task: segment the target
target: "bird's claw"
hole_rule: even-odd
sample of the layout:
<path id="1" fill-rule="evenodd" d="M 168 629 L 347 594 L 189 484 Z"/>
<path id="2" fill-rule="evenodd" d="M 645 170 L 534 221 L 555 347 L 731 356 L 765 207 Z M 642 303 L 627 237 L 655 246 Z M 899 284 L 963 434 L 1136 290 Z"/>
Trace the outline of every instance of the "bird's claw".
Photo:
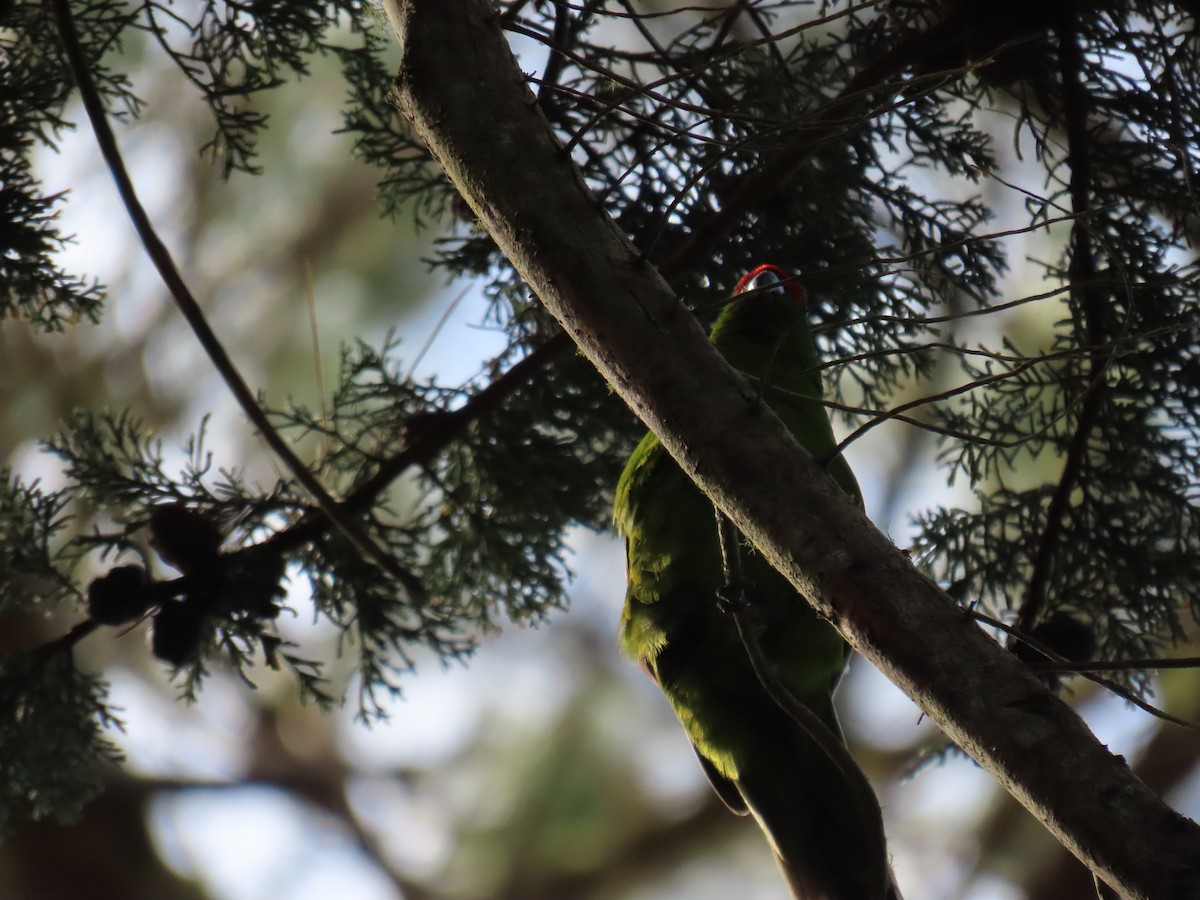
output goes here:
<path id="1" fill-rule="evenodd" d="M 718 608 L 723 612 L 731 614 L 743 613 L 751 607 L 748 597 L 754 583 L 746 578 L 738 581 L 727 583 L 719 588 L 716 593 Z"/>

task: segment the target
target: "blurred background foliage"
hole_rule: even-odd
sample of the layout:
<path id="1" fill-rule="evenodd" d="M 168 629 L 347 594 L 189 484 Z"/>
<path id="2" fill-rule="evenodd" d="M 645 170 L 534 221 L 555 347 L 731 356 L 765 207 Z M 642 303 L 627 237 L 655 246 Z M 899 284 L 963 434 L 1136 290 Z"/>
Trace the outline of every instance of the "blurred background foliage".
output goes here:
<path id="1" fill-rule="evenodd" d="M 175 676 L 147 647 L 148 623 L 97 632 L 49 663 L 36 654 L 81 620 L 89 581 L 150 551 L 145 526 L 156 504 L 184 498 L 247 547 L 285 533 L 310 510 L 236 408 L 136 243 L 70 85 L 49 4 L 16 1 L 0 11 L 8 127 L 41 109 L 42 142 L 5 144 L 5 189 L 37 185 L 61 219 L 39 225 L 53 274 L 13 267 L 23 245 L 8 233 L 0 342 L 0 457 L 12 470 L 0 567 L 6 841 L 0 846 L 0 896 L 7 898 L 555 898 L 782 897 L 785 892 L 757 830 L 716 803 L 662 697 L 614 648 L 624 561 L 604 526 L 612 482 L 640 428 L 579 359 L 568 356 L 387 489 L 371 533 L 414 568 L 440 605 L 428 614 L 330 535 L 289 550 L 279 619 L 231 623 Z M 1047 21 L 1074 4 L 1009 4 L 1014 33 L 955 4 L 882 3 L 777 42 L 756 43 L 842 5 L 515 2 L 502 5 L 515 51 L 560 134 L 587 133 L 572 151 L 604 204 L 655 260 L 672 259 L 746 176 L 803 135 L 805 116 L 872 64 L 907 82 L 839 134 L 719 245 L 676 266 L 673 282 L 703 318 L 748 264 L 767 259 L 803 271 L 840 401 L 883 410 L 1004 371 L 1011 377 L 913 415 L 942 433 L 887 421 L 848 447 L 873 519 L 960 598 L 1014 621 L 1046 531 L 1046 509 L 1087 397 L 1103 394 L 1110 431 L 1162 435 L 1090 457 L 1077 489 L 1102 492 L 1126 534 L 1104 540 L 1082 512 L 1061 534 L 1042 612 L 1084 614 L 1107 658 L 1195 652 L 1193 328 L 1191 147 L 1194 26 L 1187 3 L 1101 3 L 1078 16 L 1097 124 L 1090 191 L 1103 212 L 1083 273 L 1069 222 L 1005 235 L 1070 213 L 1073 189 L 1059 68 Z M 85 46 L 106 53 L 96 71 L 137 189 L 230 355 L 328 485 L 345 494 L 377 473 L 390 448 L 417 439 L 552 337 L 555 329 L 385 103 L 398 52 L 376 10 L 353 3 L 133 5 L 73 3 Z M 900 882 L 912 898 L 1090 897 L 1091 878 L 988 778 L 955 755 L 886 680 L 857 660 L 840 694 L 849 741 L 880 793 Z M 1200 740 L 1073 678 L 1066 693 L 1106 742 L 1185 814 L 1200 813 Z M 1200 719 L 1196 678 L 1188 671 L 1123 678 L 1177 717 Z M 1096 324 L 1080 291 L 995 309 L 1084 276 L 1101 285 L 1121 321 Z M 307 659 L 322 665 L 316 689 L 349 701 L 328 711 L 300 697 Z M 262 634 L 294 643 L 297 669 L 271 669 Z M 946 433 L 1022 438 L 1012 450 L 947 439 Z M 191 42 L 228 62 L 207 70 L 180 50 Z M 676 77 L 649 96 L 630 88 L 659 77 L 669 56 Z M 1111 480 L 1161 463 L 1131 490 Z M 1096 383 L 1096 351 L 1121 363 Z M 183 22 L 225 22 L 226 30 L 187 32 Z M 1055 368 L 1025 366 L 1055 352 Z"/>

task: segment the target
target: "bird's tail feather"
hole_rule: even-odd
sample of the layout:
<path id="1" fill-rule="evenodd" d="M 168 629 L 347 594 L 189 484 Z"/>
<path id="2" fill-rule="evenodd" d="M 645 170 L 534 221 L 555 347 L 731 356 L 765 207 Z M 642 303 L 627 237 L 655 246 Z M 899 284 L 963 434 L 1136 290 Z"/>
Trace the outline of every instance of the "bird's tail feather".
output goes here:
<path id="1" fill-rule="evenodd" d="M 877 812 L 860 809 L 856 793 L 836 764 L 819 749 L 797 724 L 791 722 L 791 739 L 776 742 L 767 758 L 739 773 L 738 789 L 771 842 L 781 870 L 796 900 L 901 900 L 886 863 L 886 850 Z"/>

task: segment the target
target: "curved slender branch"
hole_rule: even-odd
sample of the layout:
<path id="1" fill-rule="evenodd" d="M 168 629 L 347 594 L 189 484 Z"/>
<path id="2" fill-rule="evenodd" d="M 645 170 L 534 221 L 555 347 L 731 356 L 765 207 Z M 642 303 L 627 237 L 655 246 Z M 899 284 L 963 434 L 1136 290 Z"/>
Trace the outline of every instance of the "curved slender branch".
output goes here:
<path id="1" fill-rule="evenodd" d="M 331 495 L 275 429 L 208 322 L 139 199 L 120 152 L 101 98 L 92 78 L 84 50 L 78 36 L 68 0 L 52 0 L 62 43 L 97 142 L 123 204 L 147 253 L 180 311 L 245 415 L 292 475 L 312 496 L 326 517 L 359 549 L 402 585 L 420 603 L 428 594 L 420 581 L 380 547 Z"/>

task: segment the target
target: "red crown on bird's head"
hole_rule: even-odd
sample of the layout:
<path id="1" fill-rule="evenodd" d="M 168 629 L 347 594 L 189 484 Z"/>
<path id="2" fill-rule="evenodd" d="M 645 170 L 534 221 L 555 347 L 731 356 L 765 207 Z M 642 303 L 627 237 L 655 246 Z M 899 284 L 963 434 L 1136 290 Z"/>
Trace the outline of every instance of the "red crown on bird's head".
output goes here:
<path id="1" fill-rule="evenodd" d="M 773 288 L 784 290 L 799 303 L 804 304 L 806 300 L 805 290 L 796 277 L 780 267 L 770 264 L 764 264 L 756 267 L 745 274 L 738 282 L 734 292 L 734 296 L 753 291 L 769 291 Z"/>

